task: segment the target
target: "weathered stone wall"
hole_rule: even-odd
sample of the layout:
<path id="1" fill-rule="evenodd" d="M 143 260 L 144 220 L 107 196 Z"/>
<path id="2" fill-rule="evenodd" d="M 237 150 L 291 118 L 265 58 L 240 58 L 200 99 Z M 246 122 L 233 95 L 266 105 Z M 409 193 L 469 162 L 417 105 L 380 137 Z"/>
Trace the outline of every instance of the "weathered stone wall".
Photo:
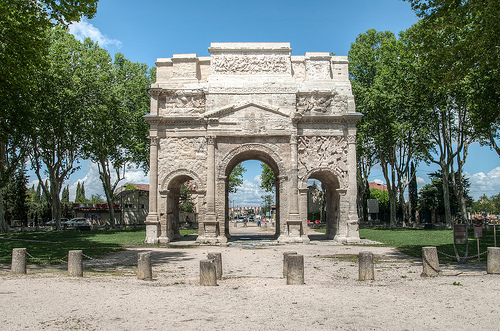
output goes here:
<path id="1" fill-rule="evenodd" d="M 227 234 L 227 178 L 234 165 L 249 159 L 256 159 L 269 164 L 278 177 L 277 203 L 280 217 L 277 234 L 282 241 L 309 241 L 304 231 L 307 216 L 305 192 L 308 178 L 320 179 L 328 187 L 330 215 L 327 236 L 341 240 L 358 240 L 355 210 L 355 152 L 352 142 L 356 122 L 360 116 L 356 112 L 348 75 L 347 56 L 331 56 L 327 53 L 307 53 L 303 56 L 292 56 L 289 43 L 212 43 L 209 57 L 199 57 L 194 54 L 177 54 L 170 58 L 159 58 L 157 62 L 157 82 L 151 87 L 151 113 L 145 117 L 151 127 L 151 176 L 150 213 L 147 220 L 147 242 L 168 241 L 176 238 L 178 230 L 178 189 L 182 180 L 191 179 L 196 180 L 199 197 L 199 241 L 224 242 Z"/>

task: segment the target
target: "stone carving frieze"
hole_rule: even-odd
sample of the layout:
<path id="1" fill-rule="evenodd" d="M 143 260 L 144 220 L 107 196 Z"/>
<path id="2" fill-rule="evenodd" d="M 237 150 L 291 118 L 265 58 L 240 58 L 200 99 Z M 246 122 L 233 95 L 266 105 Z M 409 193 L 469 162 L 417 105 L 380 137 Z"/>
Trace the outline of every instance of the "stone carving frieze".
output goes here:
<path id="1" fill-rule="evenodd" d="M 205 110 L 206 100 L 205 95 L 203 91 L 197 90 L 170 90 L 164 92 L 161 96 L 159 101 L 159 105 L 160 111 L 166 112 L 170 114 L 175 113 L 203 113 Z"/>
<path id="2" fill-rule="evenodd" d="M 297 111 L 302 114 L 306 114 L 308 115 L 316 113 L 316 114 L 339 113 L 347 112 L 347 97 L 342 95 L 334 94 L 311 93 L 309 94 L 297 94 Z"/>
<path id="3" fill-rule="evenodd" d="M 253 55 L 223 55 L 213 56 L 211 62 L 211 71 L 216 74 L 228 74 L 232 75 L 237 74 L 266 74 L 273 73 L 282 74 L 290 72 L 291 69 L 290 64 L 290 57 L 286 55 L 272 54 L 257 54 Z"/>
<path id="4" fill-rule="evenodd" d="M 336 175 L 340 177 L 338 182 L 347 184 L 348 168 L 347 158 L 348 148 L 348 143 L 345 136 L 299 136 L 298 143 L 298 157 L 299 163 L 303 168 L 306 173 L 315 168 L 323 168 L 332 169 Z"/>
<path id="5" fill-rule="evenodd" d="M 186 169 L 198 174 L 202 179 L 206 174 L 207 150 L 207 141 L 205 137 L 168 137 L 160 140 L 160 148 L 158 156 L 158 165 L 159 173 L 167 174 L 173 169 Z"/>

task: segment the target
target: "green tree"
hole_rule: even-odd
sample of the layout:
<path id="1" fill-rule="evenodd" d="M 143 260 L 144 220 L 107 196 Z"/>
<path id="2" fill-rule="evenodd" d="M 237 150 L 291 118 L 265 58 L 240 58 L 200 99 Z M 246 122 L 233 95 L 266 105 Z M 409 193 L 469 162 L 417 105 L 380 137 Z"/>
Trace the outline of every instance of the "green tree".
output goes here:
<path id="1" fill-rule="evenodd" d="M 379 204 L 379 212 L 385 214 L 389 212 L 390 212 L 390 204 L 389 195 L 388 191 L 380 190 L 373 188 L 371 189 L 370 190 L 370 199 L 374 199 L 378 200 Z"/>
<path id="2" fill-rule="evenodd" d="M 61 198 L 61 202 L 66 202 L 66 203 L 70 202 L 69 199 L 69 186 L 65 186 L 67 187 L 63 188 Z"/>
<path id="3" fill-rule="evenodd" d="M 262 213 L 265 214 L 266 214 L 271 211 L 271 208 L 274 203 L 274 195 L 272 194 L 269 194 L 261 196 L 262 201 Z"/>
<path id="4" fill-rule="evenodd" d="M 246 167 L 245 169 L 241 163 L 234 167 L 229 177 L 228 189 L 228 193 L 236 193 L 238 188 L 242 186 L 243 182 L 243 173 L 246 172 Z"/>
<path id="5" fill-rule="evenodd" d="M 28 180 L 25 173 L 25 169 L 21 168 L 15 174 L 7 186 L 5 197 L 6 213 L 6 219 L 15 220 L 21 221 L 22 226 L 27 226 L 27 222 L 29 207 L 28 202 L 28 190 L 26 186 L 28 182 Z"/>
<path id="6" fill-rule="evenodd" d="M 390 226 L 396 226 L 396 211 L 397 193 L 400 192 L 401 209 L 405 209 L 404 199 L 402 195 L 409 183 L 410 164 L 412 160 L 419 160 L 422 156 L 422 150 L 425 140 L 421 124 L 422 118 L 420 109 L 416 105 L 418 100 L 421 96 L 418 92 L 419 81 L 416 69 L 418 65 L 417 57 L 411 52 L 412 46 L 412 30 L 401 32 L 398 40 L 391 31 L 379 32 L 372 29 L 357 37 L 349 52 L 349 66 L 354 95 L 356 99 L 357 109 L 365 116 L 357 123 L 359 149 L 360 155 L 357 160 L 365 161 L 360 163 L 358 172 L 362 182 L 360 191 L 365 192 L 368 172 L 367 167 L 371 166 L 375 161 L 380 164 L 388 189 L 390 204 Z"/>
<path id="7" fill-rule="evenodd" d="M 183 183 L 180 188 L 179 203 L 179 210 L 185 212 L 193 212 L 194 210 L 194 205 L 192 197 L 192 191 L 190 188 L 190 182 L 188 181 L 184 183 Z"/>
<path id="8" fill-rule="evenodd" d="M 421 22 L 424 33 L 421 39 L 421 52 L 428 55 L 428 61 L 435 75 L 433 82 L 436 87 L 452 90 L 460 89 L 464 81 L 469 81 L 474 92 L 470 99 L 469 111 L 471 112 L 471 119 L 475 129 L 481 136 L 500 156 L 500 148 L 498 144 L 500 137 L 500 95 L 499 91 L 500 81 L 500 42 L 498 37 L 500 33 L 500 2 L 496 0 L 459 1 L 451 0 L 405 0 L 410 2 L 417 15 L 422 18 Z"/>
<path id="9" fill-rule="evenodd" d="M 75 203 L 86 203 L 89 201 L 86 197 L 85 193 L 85 189 L 84 182 L 80 183 L 78 180 L 77 186 L 75 198 Z"/>
<path id="10" fill-rule="evenodd" d="M 83 16 L 91 18 L 96 12 L 97 0 L 74 1 L 50 0 L 31 1 L 13 0 L 0 1 L 0 96 L 0 160 L 0 187 L 5 187 L 6 183 L 15 171 L 24 161 L 27 148 L 26 144 L 28 136 L 33 126 L 31 122 L 33 109 L 32 104 L 40 98 L 33 91 L 38 89 L 39 77 L 39 71 L 47 66 L 46 57 L 50 42 L 49 37 L 49 30 L 54 24 L 64 25 L 71 21 L 78 21 Z M 7 232 L 8 228 L 4 217 L 2 195 L 0 193 L 0 232 Z"/>
<path id="11" fill-rule="evenodd" d="M 269 193 L 273 193 L 274 195 L 276 188 L 276 180 L 275 175 L 271 168 L 267 164 L 263 163 L 260 163 L 262 171 L 261 176 L 261 181 L 260 188 Z"/>
<path id="12" fill-rule="evenodd" d="M 52 34 L 52 42 L 49 54 L 50 66 L 41 73 L 41 77 L 38 102 L 34 105 L 36 113 L 33 119 L 34 123 L 30 140 L 31 145 L 30 156 L 32 166 L 47 195 L 51 197 L 52 217 L 57 220 L 57 229 L 60 229 L 60 219 L 61 215 L 60 194 L 63 182 L 78 169 L 74 164 L 82 155 L 82 147 L 86 139 L 85 131 L 91 129 L 88 119 L 89 101 L 93 96 L 85 84 L 92 71 L 87 71 L 89 59 L 85 53 L 85 48 L 76 39 L 61 28 L 55 28 Z M 47 187 L 42 181 L 43 175 L 47 175 L 51 184 Z"/>
<path id="13" fill-rule="evenodd" d="M 88 39 L 83 43 L 87 51 L 89 70 L 93 72 L 86 85 L 93 96 L 89 104 L 89 120 L 92 124 L 93 131 L 89 131 L 84 150 L 85 156 L 97 164 L 100 178 L 109 208 L 111 226 L 114 227 L 114 216 L 113 197 L 119 182 L 124 179 L 126 167 L 133 165 L 147 169 L 148 154 L 146 158 L 148 129 L 142 117 L 148 112 L 150 99 L 147 90 L 151 83 L 147 65 L 138 63 L 132 63 L 119 53 L 114 57 L 116 62 L 112 63 L 109 53 Z"/>

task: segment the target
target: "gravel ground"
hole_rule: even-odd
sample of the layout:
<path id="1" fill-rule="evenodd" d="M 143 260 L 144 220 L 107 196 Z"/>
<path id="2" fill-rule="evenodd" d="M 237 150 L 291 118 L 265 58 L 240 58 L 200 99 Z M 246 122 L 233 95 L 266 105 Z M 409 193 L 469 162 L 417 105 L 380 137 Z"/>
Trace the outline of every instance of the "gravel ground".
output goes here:
<path id="1" fill-rule="evenodd" d="M 190 246 L 191 242 L 183 241 L 178 248 L 133 248 L 106 257 L 105 261 L 123 261 L 135 257 L 139 252 L 152 251 L 153 281 L 143 281 L 136 279 L 135 261 L 111 266 L 94 261 L 86 261 L 84 278 L 67 277 L 64 265 L 47 269 L 30 266 L 27 275 L 12 275 L 5 264 L 0 270 L 0 325 L 2 330 L 202 330 L 433 330 L 500 330 L 500 275 L 487 275 L 485 265 L 441 266 L 444 275 L 433 278 L 421 278 L 422 263 L 387 247 L 375 247 L 359 245 L 339 245 L 329 241 L 313 241 L 309 244 L 279 245 L 269 240 L 232 242 L 229 246 Z M 199 285 L 199 262 L 210 252 L 221 252 L 223 264 L 223 278 L 216 287 L 203 287 Z M 282 259 L 284 251 L 294 251 L 305 256 L 305 285 L 287 285 L 282 275 Z M 360 251 L 372 251 L 375 257 L 375 281 L 358 281 L 358 267 L 355 257 Z M 241 234 L 249 229 L 241 229 Z"/>

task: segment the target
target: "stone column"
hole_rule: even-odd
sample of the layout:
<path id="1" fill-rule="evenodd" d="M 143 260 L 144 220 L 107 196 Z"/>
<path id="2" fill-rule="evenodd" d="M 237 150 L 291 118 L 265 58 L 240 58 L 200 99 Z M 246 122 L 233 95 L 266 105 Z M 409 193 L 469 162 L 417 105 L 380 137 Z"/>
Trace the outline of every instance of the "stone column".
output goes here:
<path id="1" fill-rule="evenodd" d="M 151 256 L 151 252 L 146 252 L 142 253 L 138 253 L 138 263 L 137 274 L 137 278 L 141 280 L 152 280 L 152 271 Z"/>
<path id="2" fill-rule="evenodd" d="M 363 251 L 358 254 L 359 267 L 359 279 L 360 281 L 369 280 L 374 280 L 374 270 L 373 257 L 373 253 L 368 251 Z"/>
<path id="3" fill-rule="evenodd" d="M 68 252 L 68 275 L 71 277 L 83 277 L 83 255 L 82 250 L 72 250 Z"/>
<path id="4" fill-rule="evenodd" d="M 150 179 L 149 202 L 149 212 L 145 222 L 146 228 L 146 243 L 152 244 L 158 242 L 158 238 L 160 235 L 160 229 L 158 209 L 158 138 L 155 134 L 150 137 Z"/>
<path id="5" fill-rule="evenodd" d="M 206 196 L 207 206 L 206 221 L 216 221 L 215 204 L 215 137 L 210 135 L 207 139 L 208 152 L 207 165 L 207 191 Z"/>
<path id="6" fill-rule="evenodd" d="M 14 274 L 26 274 L 26 248 L 15 248 L 12 250 L 11 271 Z"/>
<path id="7" fill-rule="evenodd" d="M 500 247 L 488 247 L 487 250 L 488 251 L 487 256 L 487 273 L 490 274 L 500 274 Z"/>
<path id="8" fill-rule="evenodd" d="M 299 205 L 298 196 L 298 150 L 297 135 L 293 133 L 290 138 L 290 146 L 291 150 L 290 161 L 290 185 L 291 183 L 290 191 L 288 196 L 289 204 L 289 220 L 299 220 L 299 212 L 298 203 Z"/>
<path id="9" fill-rule="evenodd" d="M 203 286 L 217 286 L 216 266 L 213 260 L 201 260 L 200 263 L 200 285 Z"/>
<path id="10" fill-rule="evenodd" d="M 422 257 L 423 271 L 421 275 L 423 277 L 429 277 L 438 276 L 440 272 L 439 265 L 438 253 L 436 247 L 422 247 Z"/>
<path id="11" fill-rule="evenodd" d="M 348 146 L 348 153 L 347 157 L 348 165 L 348 182 L 347 201 L 349 205 L 347 228 L 347 232 L 346 236 L 348 241 L 359 241 L 359 220 L 357 208 L 357 177 L 356 154 L 356 129 L 355 124 L 349 124 L 347 140 Z"/>
<path id="12" fill-rule="evenodd" d="M 290 254 L 287 258 L 287 285 L 304 285 L 304 256 L 296 254 Z"/>

